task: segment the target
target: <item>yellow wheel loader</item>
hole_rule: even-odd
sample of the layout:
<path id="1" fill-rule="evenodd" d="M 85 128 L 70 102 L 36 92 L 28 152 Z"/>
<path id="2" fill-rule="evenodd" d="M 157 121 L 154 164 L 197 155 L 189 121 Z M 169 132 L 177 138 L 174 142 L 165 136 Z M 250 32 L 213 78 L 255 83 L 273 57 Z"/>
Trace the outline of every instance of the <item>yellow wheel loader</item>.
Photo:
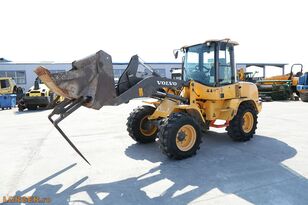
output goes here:
<path id="1" fill-rule="evenodd" d="M 17 92 L 17 86 L 15 82 L 12 78 L 8 77 L 0 77 L 0 94 L 16 94 Z"/>
<path id="2" fill-rule="evenodd" d="M 16 94 L 16 102 L 17 102 L 24 96 L 23 89 L 20 87 L 18 87 L 13 78 L 9 77 L 0 77 L 0 95 L 5 95 Z"/>
<path id="3" fill-rule="evenodd" d="M 140 143 L 153 143 L 158 137 L 161 150 L 169 157 L 175 159 L 182 159 L 195 155 L 201 142 L 202 132 L 212 127 L 225 127 L 229 136 L 236 141 L 246 141 L 252 138 L 257 127 L 257 115 L 261 110 L 261 106 L 256 85 L 249 82 L 237 82 L 234 58 L 234 47 L 239 43 L 225 39 L 223 40 L 210 40 L 203 43 L 184 47 L 175 52 L 176 57 L 180 51 L 183 55 L 182 79 L 170 79 L 161 77 L 148 66 L 142 62 L 137 55 L 132 57 L 126 69 L 115 85 L 114 81 L 111 56 L 102 50 L 91 56 L 72 62 L 72 70 L 62 73 L 51 74 L 45 67 L 39 67 L 35 71 L 40 78 L 53 92 L 66 98 L 63 102 L 56 106 L 48 118 L 79 155 L 87 162 L 88 161 L 68 138 L 59 126 L 60 122 L 81 106 L 98 109 L 106 105 L 118 105 L 127 102 L 132 99 L 142 97 L 150 97 L 158 101 L 136 108 L 128 117 L 127 130 L 132 139 Z M 217 124 L 215 120 L 223 120 L 223 123 Z M 58 115 L 58 119 L 53 119 L 53 115 Z"/>

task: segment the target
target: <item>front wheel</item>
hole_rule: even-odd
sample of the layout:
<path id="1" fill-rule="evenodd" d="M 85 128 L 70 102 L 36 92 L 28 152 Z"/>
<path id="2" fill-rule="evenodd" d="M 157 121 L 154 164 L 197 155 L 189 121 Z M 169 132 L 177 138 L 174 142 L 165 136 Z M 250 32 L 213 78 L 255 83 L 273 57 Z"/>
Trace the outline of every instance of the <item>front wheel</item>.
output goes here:
<path id="1" fill-rule="evenodd" d="M 235 117 L 231 120 L 229 125 L 226 129 L 229 136 L 235 141 L 247 141 L 251 139 L 255 133 L 255 131 L 257 127 L 257 113 L 253 105 L 244 102 L 244 103 L 240 105 L 237 113 Z"/>
<path id="2" fill-rule="evenodd" d="M 192 116 L 186 113 L 180 113 L 175 113 L 171 114 L 167 120 L 161 125 L 159 133 L 158 133 L 161 151 L 165 154 L 170 158 L 177 159 L 181 159 L 189 157 L 195 155 L 197 151 L 200 147 L 201 139 L 201 131 L 199 125 Z"/>
<path id="3" fill-rule="evenodd" d="M 138 108 L 134 109 L 132 113 L 131 112 L 127 120 L 127 130 L 132 139 L 139 143 L 148 143 L 155 142 L 157 135 L 158 130 L 157 126 L 153 125 L 152 126 L 149 122 L 148 117 L 154 113 L 155 109 L 154 107 L 148 106 L 139 106 Z"/>

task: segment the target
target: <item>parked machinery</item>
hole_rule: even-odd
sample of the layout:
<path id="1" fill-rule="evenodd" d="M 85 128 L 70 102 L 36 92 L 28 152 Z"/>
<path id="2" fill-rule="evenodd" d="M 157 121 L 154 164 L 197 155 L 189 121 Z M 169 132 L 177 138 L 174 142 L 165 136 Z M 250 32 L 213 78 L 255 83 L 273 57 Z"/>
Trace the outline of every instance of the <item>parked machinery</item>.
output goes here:
<path id="1" fill-rule="evenodd" d="M 299 93 L 300 97 L 303 102 L 308 102 L 308 73 L 307 71 L 304 75 L 299 78 L 299 81 L 297 86 L 297 90 Z"/>
<path id="2" fill-rule="evenodd" d="M 237 69 L 237 77 L 239 81 L 243 81 L 255 83 L 257 81 L 255 77 L 255 76 L 258 72 L 259 71 L 249 72 L 245 71 L 245 69 L 243 68 L 239 68 L 241 69 Z"/>
<path id="3" fill-rule="evenodd" d="M 182 79 L 182 68 L 173 68 L 170 70 L 171 74 L 171 79 Z"/>
<path id="4" fill-rule="evenodd" d="M 58 124 L 81 106 L 85 106 L 89 108 L 98 109 L 105 105 L 118 105 L 139 97 L 149 97 L 154 98 L 158 101 L 136 108 L 128 117 L 127 130 L 132 139 L 140 143 L 153 143 L 158 137 L 161 151 L 170 158 L 181 159 L 195 155 L 201 142 L 201 132 L 206 130 L 210 127 L 225 127 L 230 137 L 236 141 L 246 141 L 252 138 L 257 127 L 257 115 L 261 110 L 261 106 L 256 85 L 249 82 L 238 82 L 235 75 L 234 48 L 238 43 L 227 39 L 222 40 L 210 40 L 199 44 L 183 47 L 174 53 L 176 57 L 180 51 L 184 54 L 183 74 L 181 79 L 170 79 L 161 77 L 148 66 L 142 63 L 137 55 L 132 58 L 116 85 L 114 81 L 111 56 L 101 50 L 96 54 L 81 60 L 72 62 L 72 70 L 67 72 L 51 74 L 46 68 L 40 67 L 35 71 L 42 80 L 53 92 L 66 97 L 64 101 L 55 107 L 49 118 L 52 123 L 80 156 L 89 163 L 86 159 L 60 128 Z M 215 120 L 223 120 L 225 124 L 216 124 Z M 52 119 L 55 114 L 59 116 L 56 120 Z"/>
<path id="5" fill-rule="evenodd" d="M 41 81 L 38 77 L 36 79 L 33 86 L 26 92 L 24 97 L 18 102 L 18 107 L 19 111 L 22 111 L 26 109 L 31 110 L 36 110 L 39 108 L 53 108 L 56 104 L 60 97 L 58 96 L 53 92 L 43 83 Z"/>
<path id="6" fill-rule="evenodd" d="M 12 78 L 8 77 L 0 77 L 0 94 L 12 94 L 17 92 L 17 86 L 15 82 Z"/>
<path id="7" fill-rule="evenodd" d="M 284 74 L 284 67 L 282 67 L 283 73 L 282 75 L 278 75 L 264 78 L 263 80 L 257 81 L 257 84 L 260 95 L 261 98 L 265 100 L 298 100 L 299 94 L 296 88 L 299 78 L 303 73 L 303 65 L 301 64 L 292 64 L 290 73 L 286 74 Z M 295 96 L 293 95 L 296 94 Z"/>
<path id="8" fill-rule="evenodd" d="M 3 109 L 8 108 L 10 109 L 16 105 L 16 101 L 18 102 L 23 96 L 23 92 L 22 88 L 17 86 L 14 80 L 10 77 L 0 77 L 0 107 Z"/>

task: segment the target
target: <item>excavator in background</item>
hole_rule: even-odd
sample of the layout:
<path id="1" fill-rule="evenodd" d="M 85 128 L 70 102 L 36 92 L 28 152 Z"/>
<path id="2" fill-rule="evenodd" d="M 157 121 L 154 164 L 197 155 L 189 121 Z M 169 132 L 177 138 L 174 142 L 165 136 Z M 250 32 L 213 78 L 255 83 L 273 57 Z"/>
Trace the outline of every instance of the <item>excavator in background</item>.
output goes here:
<path id="1" fill-rule="evenodd" d="M 71 141 L 59 126 L 60 122 L 80 107 L 83 106 L 97 110 L 106 105 L 117 105 L 128 102 L 133 99 L 143 97 L 155 98 L 156 102 L 148 102 L 132 111 L 127 121 L 127 130 L 130 137 L 138 143 L 152 143 L 159 139 L 160 150 L 170 158 L 181 159 L 195 155 L 200 146 L 202 133 L 209 129 L 209 127 L 226 128 L 228 134 L 233 140 L 242 142 L 250 140 L 253 136 L 257 127 L 257 116 L 263 104 L 259 101 L 258 90 L 255 84 L 248 82 L 237 82 L 234 58 L 234 46 L 239 44 L 226 38 L 222 40 L 209 40 L 203 43 L 183 47 L 173 52 L 176 58 L 181 51 L 183 55 L 183 73 L 180 79 L 170 79 L 160 76 L 150 67 L 143 63 L 137 55 L 132 57 L 126 69 L 115 85 L 114 80 L 111 56 L 104 51 L 100 51 L 95 54 L 72 63 L 72 69 L 66 72 L 53 74 L 43 67 L 38 67 L 35 71 L 39 77 L 53 92 L 66 98 L 63 102 L 56 106 L 48 117 L 55 127 L 73 148 L 86 162 L 90 163 Z M 224 124 L 217 124 L 216 120 L 222 120 Z M 54 119 L 55 114 L 58 118 Z"/>

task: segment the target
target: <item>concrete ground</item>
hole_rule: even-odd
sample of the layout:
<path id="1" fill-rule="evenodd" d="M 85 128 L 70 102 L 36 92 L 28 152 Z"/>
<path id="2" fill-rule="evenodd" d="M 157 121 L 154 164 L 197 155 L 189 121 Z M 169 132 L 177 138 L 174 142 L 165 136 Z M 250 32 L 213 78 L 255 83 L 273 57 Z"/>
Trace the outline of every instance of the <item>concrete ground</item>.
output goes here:
<path id="1" fill-rule="evenodd" d="M 47 119 L 50 110 L 46 111 L 27 112 L 19 113 L 16 109 L 0 111 L 0 160 L 1 164 L 0 187 L 0 202 L 7 196 L 37 196 L 43 198 L 48 197 L 52 204 L 62 205 L 67 204 L 178 204 L 308 204 L 308 125 L 307 121 L 308 103 L 298 102 L 275 102 L 263 103 L 263 111 L 259 116 L 259 122 L 257 132 L 253 140 L 243 143 L 232 142 L 223 129 L 213 129 L 204 136 L 201 148 L 196 156 L 182 161 L 169 160 L 165 155 L 161 154 L 157 143 L 145 145 L 136 144 L 128 135 L 126 131 L 126 119 L 131 110 L 138 105 L 141 101 L 132 101 L 131 103 L 115 107 L 105 107 L 98 111 L 82 108 L 66 119 L 60 125 L 93 166 L 88 165 L 80 158 L 53 127 Z"/>

